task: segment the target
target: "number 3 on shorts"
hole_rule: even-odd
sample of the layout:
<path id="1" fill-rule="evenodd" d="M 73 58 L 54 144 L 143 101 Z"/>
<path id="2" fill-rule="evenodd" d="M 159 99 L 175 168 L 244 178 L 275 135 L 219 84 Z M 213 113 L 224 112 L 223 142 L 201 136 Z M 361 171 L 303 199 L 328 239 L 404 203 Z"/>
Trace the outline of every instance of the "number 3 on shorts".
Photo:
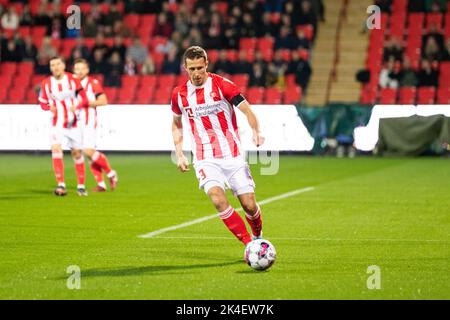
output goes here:
<path id="1" fill-rule="evenodd" d="M 204 180 L 206 177 L 206 175 L 203 169 L 201 169 L 199 170 L 200 180 Z"/>

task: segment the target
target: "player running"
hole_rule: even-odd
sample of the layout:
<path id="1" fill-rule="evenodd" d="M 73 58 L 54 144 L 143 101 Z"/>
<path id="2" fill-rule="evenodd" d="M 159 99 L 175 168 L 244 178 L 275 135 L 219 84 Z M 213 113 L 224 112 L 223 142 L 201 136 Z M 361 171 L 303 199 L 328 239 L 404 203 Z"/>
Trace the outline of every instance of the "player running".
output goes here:
<path id="1" fill-rule="evenodd" d="M 81 150 L 82 146 L 82 134 L 77 119 L 77 112 L 88 107 L 88 100 L 85 92 L 79 80 L 74 77 L 71 73 L 65 72 L 65 63 L 61 57 L 54 57 L 50 59 L 50 70 L 52 75 L 43 80 L 41 84 L 41 92 L 38 100 L 42 109 L 51 112 L 51 118 L 50 135 L 52 158 L 53 166 L 57 182 L 57 186 L 53 193 L 58 196 L 65 196 L 67 193 L 64 177 L 64 169 L 62 143 L 64 137 L 68 139 L 68 143 L 71 150 L 72 157 L 74 161 L 78 184 L 77 189 L 78 195 L 83 196 L 87 195 L 85 187 L 85 174 L 84 161 Z"/>
<path id="2" fill-rule="evenodd" d="M 115 170 L 111 169 L 108 159 L 104 154 L 96 150 L 97 107 L 107 105 L 107 98 L 99 81 L 88 76 L 90 71 L 88 62 L 84 59 L 77 59 L 74 63 L 74 74 L 80 81 L 82 86 L 86 92 L 88 102 L 88 108 L 84 108 L 79 114 L 79 123 L 82 134 L 82 142 L 83 152 L 88 158 L 90 162 L 90 167 L 95 179 L 97 183 L 97 187 L 92 191 L 97 192 L 103 192 L 107 190 L 102 171 L 106 174 L 109 179 L 111 189 L 114 190 L 118 182 L 118 176 Z"/>
<path id="3" fill-rule="evenodd" d="M 171 104 L 173 115 L 172 131 L 178 164 L 178 168 L 183 172 L 189 171 L 189 163 L 182 150 L 183 136 L 182 115 L 190 126 L 194 158 L 194 166 L 199 183 L 199 187 L 208 195 L 226 226 L 246 246 L 252 239 L 242 218 L 228 202 L 225 191 L 226 187 L 230 188 L 238 198 L 245 212 L 246 219 L 251 228 L 254 239 L 262 237 L 262 222 L 260 209 L 256 202 L 254 193 L 255 185 L 248 166 L 241 150 L 235 111 L 233 105 L 246 115 L 249 124 L 253 131 L 253 141 L 257 147 L 262 145 L 264 141 L 257 118 L 235 84 L 229 80 L 218 75 L 207 72 L 208 64 L 207 54 L 203 48 L 194 46 L 187 49 L 183 57 L 184 66 L 189 76 L 189 81 L 173 90 Z"/>

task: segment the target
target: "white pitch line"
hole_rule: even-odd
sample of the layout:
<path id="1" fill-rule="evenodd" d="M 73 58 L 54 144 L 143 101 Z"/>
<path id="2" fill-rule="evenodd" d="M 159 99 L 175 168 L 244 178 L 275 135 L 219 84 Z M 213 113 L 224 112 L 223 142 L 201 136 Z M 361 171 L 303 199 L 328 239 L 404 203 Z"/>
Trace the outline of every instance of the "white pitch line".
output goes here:
<path id="1" fill-rule="evenodd" d="M 151 238 L 157 235 L 171 231 L 187 227 L 204 222 L 205 221 L 210 220 L 219 216 L 219 214 L 217 213 L 177 225 L 161 229 L 145 234 L 140 235 L 137 237 L 144 238 Z M 266 199 L 258 202 L 260 206 L 276 201 L 314 190 L 314 187 L 307 187 L 305 188 L 299 189 L 286 193 Z M 242 211 L 242 207 L 235 210 L 238 212 Z"/>
<path id="2" fill-rule="evenodd" d="M 428 239 L 395 239 L 389 238 L 385 239 L 377 238 L 361 238 L 357 239 L 337 238 L 311 238 L 289 237 L 274 237 L 269 240 L 290 241 L 302 241 L 333 242 L 401 242 L 424 243 L 450 243 L 450 240 Z M 205 236 L 206 237 L 196 236 L 158 236 L 153 239 L 161 239 L 178 240 L 176 239 L 191 240 L 235 240 L 235 238 L 231 237 Z"/>

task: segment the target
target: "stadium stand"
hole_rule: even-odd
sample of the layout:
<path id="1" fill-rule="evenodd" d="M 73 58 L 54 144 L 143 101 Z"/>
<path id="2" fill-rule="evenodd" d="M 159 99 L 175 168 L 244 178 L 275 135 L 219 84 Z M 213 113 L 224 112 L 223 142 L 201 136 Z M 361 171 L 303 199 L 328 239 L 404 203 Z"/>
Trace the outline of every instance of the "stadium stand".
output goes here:
<path id="1" fill-rule="evenodd" d="M 181 66 L 181 55 L 189 45 L 201 45 L 207 49 L 211 65 L 210 70 L 215 72 L 221 51 L 225 51 L 227 60 L 233 69 L 241 52 L 251 67 L 244 73 L 241 69 L 229 71 L 229 75 L 247 95 L 251 103 L 297 103 L 301 101 L 310 78 L 297 75 L 310 62 L 312 43 L 315 37 L 321 0 L 304 0 L 308 5 L 293 0 L 273 1 L 258 0 L 242 1 L 213 1 L 195 0 L 169 1 L 55 1 L 28 1 L 0 0 L 0 15 L 2 19 L 0 31 L 0 78 L 2 82 L 0 93 L 0 103 L 35 103 L 40 81 L 48 72 L 48 61 L 51 56 L 59 54 L 66 58 L 69 70 L 73 61 L 80 56 L 89 60 L 94 77 L 103 83 L 110 103 L 168 103 L 172 86 L 186 80 L 186 76 Z M 66 29 L 67 7 L 73 4 L 78 4 L 83 15 L 81 30 Z M 250 87 L 254 64 L 261 64 L 264 80 L 261 86 Z M 8 95 L 8 88 L 18 88 L 19 84 L 21 88 L 17 95 Z M 170 59 L 171 51 L 175 51 L 176 55 Z"/>
<path id="2" fill-rule="evenodd" d="M 360 102 L 364 104 L 373 104 L 377 103 L 388 104 L 450 104 L 450 1 L 447 7 L 445 1 L 431 0 L 423 1 L 393 0 L 379 0 L 374 2 L 383 8 L 381 29 L 371 30 L 366 62 L 366 69 L 371 71 L 370 81 L 361 88 Z M 393 80 L 400 83 L 396 88 L 385 88 L 380 85 L 380 72 L 389 65 L 389 60 L 395 61 L 395 66 L 388 76 Z"/>

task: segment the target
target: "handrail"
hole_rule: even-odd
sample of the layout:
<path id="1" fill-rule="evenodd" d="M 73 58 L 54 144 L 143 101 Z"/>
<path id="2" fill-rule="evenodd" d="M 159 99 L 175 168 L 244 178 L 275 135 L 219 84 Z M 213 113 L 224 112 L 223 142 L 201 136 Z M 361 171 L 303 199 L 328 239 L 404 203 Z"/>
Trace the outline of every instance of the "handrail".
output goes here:
<path id="1" fill-rule="evenodd" d="M 325 104 L 329 104 L 331 95 L 332 83 L 336 81 L 338 76 L 338 67 L 340 60 L 340 43 L 342 28 L 343 24 L 347 17 L 348 6 L 350 0 L 342 0 L 342 5 L 340 10 L 335 39 L 334 57 L 333 66 L 330 72 L 327 84 Z"/>

